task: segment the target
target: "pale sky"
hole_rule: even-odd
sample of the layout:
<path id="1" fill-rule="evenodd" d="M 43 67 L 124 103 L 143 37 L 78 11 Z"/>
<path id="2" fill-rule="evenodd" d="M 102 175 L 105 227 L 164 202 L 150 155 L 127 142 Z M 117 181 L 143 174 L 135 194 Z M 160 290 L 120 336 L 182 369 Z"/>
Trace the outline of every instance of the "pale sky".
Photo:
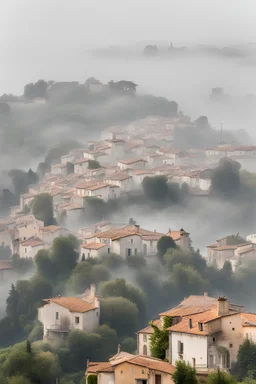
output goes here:
<path id="1" fill-rule="evenodd" d="M 9 0 L 1 2 L 0 29 L 0 44 L 9 49 L 25 49 L 29 48 L 42 49 L 52 48 L 56 43 L 64 47 L 72 45 L 97 44 L 122 44 L 150 39 L 192 43 L 209 42 L 213 43 L 244 42 L 256 42 L 256 0 L 115 0 Z"/>
<path id="2" fill-rule="evenodd" d="M 221 45 L 237 43 L 249 43 L 256 42 L 256 0 L 102 0 L 0 0 L 1 5 L 0 20 L 0 92 L 20 92 L 24 84 L 42 77 L 49 78 L 75 79 L 78 74 L 78 65 L 80 64 L 81 77 L 93 75 L 93 70 L 79 59 L 77 55 L 83 55 L 87 48 L 104 46 L 133 44 L 137 42 L 172 42 L 177 45 L 208 43 Z M 83 75 L 83 65 L 85 70 Z M 125 71 L 122 76 L 126 75 Z"/>

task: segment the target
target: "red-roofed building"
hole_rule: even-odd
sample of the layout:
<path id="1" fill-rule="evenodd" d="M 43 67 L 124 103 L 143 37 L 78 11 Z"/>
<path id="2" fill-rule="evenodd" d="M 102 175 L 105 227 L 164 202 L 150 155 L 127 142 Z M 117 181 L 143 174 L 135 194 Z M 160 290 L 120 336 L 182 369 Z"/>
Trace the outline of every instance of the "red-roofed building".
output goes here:
<path id="1" fill-rule="evenodd" d="M 85 293 L 79 297 L 66 297 L 62 296 L 46 299 L 45 298 L 43 306 L 38 308 L 38 320 L 42 322 L 44 329 L 44 339 L 50 339 L 58 337 L 63 337 L 68 334 L 72 330 L 77 329 L 86 331 L 87 332 L 92 332 L 96 330 L 99 325 L 100 313 L 100 304 L 96 295 L 95 286 L 92 284 L 90 290 L 85 291 Z"/>

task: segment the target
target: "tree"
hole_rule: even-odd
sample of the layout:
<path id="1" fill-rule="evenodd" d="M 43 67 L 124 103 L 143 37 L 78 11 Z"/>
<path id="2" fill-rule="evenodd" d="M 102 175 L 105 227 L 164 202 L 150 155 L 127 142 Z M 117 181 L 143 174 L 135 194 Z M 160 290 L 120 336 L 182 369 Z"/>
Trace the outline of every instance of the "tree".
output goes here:
<path id="1" fill-rule="evenodd" d="M 84 370 L 84 365 L 87 359 L 96 361 L 99 358 L 101 345 L 101 335 L 94 333 L 90 333 L 90 334 L 80 330 L 72 330 L 68 336 L 67 345 L 70 351 L 74 358 L 74 370 Z"/>
<path id="2" fill-rule="evenodd" d="M 172 237 L 168 236 L 163 236 L 158 240 L 157 245 L 157 250 L 160 257 L 163 258 L 164 255 L 166 254 L 167 250 L 171 248 L 174 249 L 177 247 L 175 242 Z"/>
<path id="3" fill-rule="evenodd" d="M 208 375 L 206 382 L 208 384 L 236 384 L 237 381 L 236 380 L 232 375 L 219 369 L 215 372 L 213 372 Z"/>
<path id="4" fill-rule="evenodd" d="M 106 324 L 117 332 L 118 336 L 127 336 L 134 335 L 138 326 L 138 310 L 135 304 L 128 300 L 122 297 L 112 297 L 101 300 L 101 320 L 102 324 Z"/>
<path id="5" fill-rule="evenodd" d="M 38 97 L 45 98 L 48 86 L 47 82 L 41 79 L 42 80 L 39 80 L 35 83 L 30 83 L 24 86 L 24 96 L 29 99 L 32 99 Z"/>
<path id="6" fill-rule="evenodd" d="M 148 45 L 143 49 L 145 50 L 143 52 L 145 56 L 151 56 L 149 57 L 156 56 L 158 53 L 158 49 L 156 45 Z"/>
<path id="7" fill-rule="evenodd" d="M 13 376 L 9 378 L 8 383 L 9 384 L 32 384 L 32 382 L 26 377 L 22 375 L 17 375 L 19 376 Z"/>
<path id="8" fill-rule="evenodd" d="M 247 338 L 246 338 L 239 348 L 237 358 L 238 373 L 241 379 L 249 375 L 248 374 L 250 371 L 250 374 L 251 378 L 256 379 L 256 344 L 251 340 Z"/>
<path id="9" fill-rule="evenodd" d="M 55 221 L 53 213 L 53 200 L 51 195 L 47 193 L 41 193 L 43 194 L 36 195 L 33 201 L 32 202 L 32 211 L 36 218 L 43 221 L 45 226 L 55 224 Z"/>
<path id="10" fill-rule="evenodd" d="M 117 334 L 115 330 L 106 325 L 102 325 L 98 328 L 97 332 L 101 337 L 101 355 L 103 360 L 109 360 L 110 356 L 115 354 L 118 343 L 118 338 Z"/>
<path id="11" fill-rule="evenodd" d="M 62 279 L 66 279 L 70 274 L 77 264 L 77 261 L 79 256 L 78 251 L 79 247 L 79 243 L 76 237 L 72 235 L 66 236 L 61 236 L 55 239 L 54 240 L 50 252 L 52 260 L 55 265 L 58 277 Z"/>
<path id="12" fill-rule="evenodd" d="M 200 130 L 209 129 L 210 127 L 208 120 L 209 119 L 205 116 L 201 116 L 195 120 L 195 124 L 196 128 Z"/>
<path id="13" fill-rule="evenodd" d="M 197 384 L 198 382 L 195 369 L 193 368 L 188 364 L 181 360 L 180 360 L 176 362 L 175 367 L 176 367 L 175 371 L 172 376 L 172 378 L 175 384 Z"/>
<path id="14" fill-rule="evenodd" d="M 37 268 L 37 274 L 51 281 L 55 279 L 56 274 L 56 269 L 52 259 L 48 250 L 43 249 L 38 251 L 36 255 L 34 260 Z"/>
<path id="15" fill-rule="evenodd" d="M 88 163 L 88 169 L 96 169 L 101 168 L 101 166 L 99 162 L 95 160 L 90 160 L 89 158 Z"/>
<path id="16" fill-rule="evenodd" d="M 81 293 L 85 291 L 85 289 L 89 288 L 89 287 L 92 282 L 92 266 L 90 262 L 88 261 L 83 261 L 79 263 L 78 263 L 73 270 L 69 280 L 69 284 L 72 290 L 76 293 Z"/>
<path id="17" fill-rule="evenodd" d="M 145 294 L 140 289 L 133 286 L 134 285 L 127 284 L 125 280 L 117 278 L 116 279 L 106 282 L 101 283 L 99 289 L 99 294 L 104 297 L 121 297 L 125 298 L 129 300 L 136 305 L 139 311 L 139 316 L 142 323 L 145 319 L 147 305 L 146 298 Z"/>
<path id="18" fill-rule="evenodd" d="M 167 180 L 166 176 L 160 176 L 149 177 L 145 177 L 142 182 L 143 192 L 146 198 L 153 201 L 160 202 L 164 202 L 168 197 L 168 187 Z"/>
<path id="19" fill-rule="evenodd" d="M 171 327 L 172 323 L 172 318 L 168 316 L 165 316 L 163 321 L 163 325 L 162 329 L 159 329 L 157 325 L 156 325 L 151 320 L 150 324 L 154 331 L 155 332 L 151 335 L 150 342 L 150 351 L 152 356 L 159 359 L 164 360 L 166 357 L 166 350 L 168 349 L 169 345 L 169 332 L 168 328 Z"/>
<path id="20" fill-rule="evenodd" d="M 230 198 L 234 198 L 240 191 L 241 184 L 239 171 L 241 166 L 238 162 L 228 158 L 222 158 L 219 162 L 218 166 L 213 172 L 211 178 L 211 194 L 215 196 L 219 196 L 220 197 L 229 199 Z"/>
<path id="21" fill-rule="evenodd" d="M 226 237 L 226 244 L 229 245 L 235 245 L 239 244 L 246 243 L 246 240 L 237 233 L 235 236 L 234 234 Z"/>
<path id="22" fill-rule="evenodd" d="M 18 309 L 19 295 L 13 283 L 9 291 L 9 294 L 6 300 L 6 312 L 10 319 L 14 322 L 16 322 L 17 321 Z"/>
<path id="23" fill-rule="evenodd" d="M 134 95 L 136 92 L 136 88 L 138 85 L 131 81 L 122 80 L 117 82 L 114 82 L 113 80 L 108 83 L 111 91 L 118 93 L 125 94 Z"/>

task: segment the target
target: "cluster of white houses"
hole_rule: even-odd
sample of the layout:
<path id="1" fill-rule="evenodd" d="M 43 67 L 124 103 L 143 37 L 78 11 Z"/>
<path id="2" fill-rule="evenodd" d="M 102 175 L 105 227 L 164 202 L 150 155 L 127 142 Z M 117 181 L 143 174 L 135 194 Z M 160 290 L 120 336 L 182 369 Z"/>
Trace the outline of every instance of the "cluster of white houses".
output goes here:
<path id="1" fill-rule="evenodd" d="M 172 325 L 168 328 L 169 332 L 169 346 L 166 352 L 166 357 L 170 363 L 174 365 L 177 361 L 182 360 L 190 364 L 199 372 L 219 368 L 224 369 L 230 369 L 237 360 L 237 355 L 239 347 L 247 337 L 256 342 L 256 314 L 245 312 L 244 308 L 240 306 L 232 304 L 224 297 L 215 298 L 209 297 L 206 292 L 203 296 L 190 296 L 182 301 L 178 306 L 160 314 L 158 319 L 153 322 L 160 329 L 162 329 L 166 315 L 172 319 Z M 150 325 L 137 333 L 137 338 L 138 354 L 150 355 L 151 336 L 154 331 Z"/>
<path id="2" fill-rule="evenodd" d="M 247 337 L 256 342 L 256 314 L 246 312 L 243 307 L 231 303 L 224 297 L 215 298 L 208 296 L 206 292 L 203 296 L 190 296 L 175 307 L 160 314 L 158 319 L 153 322 L 159 329 L 163 329 L 164 321 L 167 316 L 171 321 L 171 325 L 168 329 L 169 333 L 169 345 L 166 351 L 166 358 L 172 366 L 178 361 L 183 360 L 190 364 L 199 372 L 209 371 L 218 367 L 228 370 L 237 360 L 237 355 L 239 347 Z M 48 340 L 60 337 L 66 337 L 71 330 L 78 329 L 93 332 L 97 329 L 100 323 L 100 300 L 95 293 L 95 286 L 93 286 L 79 297 L 57 297 L 44 300 L 44 304 L 38 310 L 38 319 L 42 322 L 44 329 L 44 338 Z M 141 356 L 151 356 L 151 337 L 154 331 L 153 326 L 149 325 L 147 327 L 137 332 L 137 353 Z"/>
<path id="3" fill-rule="evenodd" d="M 209 264 L 213 264 L 219 269 L 223 268 L 226 261 L 230 262 L 233 270 L 235 270 L 239 265 L 244 264 L 248 264 L 249 262 L 256 261 L 256 234 L 252 234 L 247 236 L 245 241 L 241 243 L 235 244 L 229 244 L 228 240 L 229 236 L 216 240 L 216 243 L 211 245 L 207 246 L 207 260 Z"/>

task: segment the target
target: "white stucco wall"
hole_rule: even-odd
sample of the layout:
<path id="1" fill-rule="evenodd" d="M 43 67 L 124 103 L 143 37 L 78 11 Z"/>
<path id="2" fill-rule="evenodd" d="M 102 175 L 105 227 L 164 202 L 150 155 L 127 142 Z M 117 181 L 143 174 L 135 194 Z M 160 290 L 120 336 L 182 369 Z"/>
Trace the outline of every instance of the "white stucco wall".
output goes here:
<path id="1" fill-rule="evenodd" d="M 138 333 L 137 340 L 137 349 L 138 349 L 137 353 L 141 355 L 145 354 L 145 348 L 146 346 L 147 355 L 150 356 L 150 339 L 151 335 L 149 334 Z"/>
<path id="2" fill-rule="evenodd" d="M 43 323 L 44 331 L 44 337 L 47 336 L 47 329 L 74 329 L 78 329 L 83 330 L 89 332 L 93 332 L 99 325 L 100 312 L 99 308 L 94 310 L 83 313 L 79 313 L 71 312 L 67 309 L 55 303 L 51 302 L 38 309 L 38 320 Z M 79 317 L 79 324 L 75 324 L 75 317 Z M 56 314 L 58 311 L 58 319 L 56 319 Z"/>
<path id="3" fill-rule="evenodd" d="M 124 238 L 122 238 L 118 240 L 112 241 L 111 248 L 111 252 L 118 254 L 123 258 L 125 258 L 128 254 L 128 249 L 132 250 L 131 251 L 130 255 L 136 255 L 136 248 L 137 250 L 137 255 L 141 254 L 142 252 L 142 241 L 140 236 L 136 235 L 132 236 L 128 236 Z"/>
<path id="4" fill-rule="evenodd" d="M 193 367 L 193 357 L 195 360 L 196 366 L 207 366 L 207 362 L 208 346 L 207 336 L 201 336 L 182 333 L 172 332 L 169 338 L 169 350 L 170 348 L 169 357 L 171 358 L 171 362 L 174 366 L 176 361 L 180 359 L 178 352 L 178 341 L 183 342 L 183 360 L 188 363 L 190 363 Z"/>
<path id="5" fill-rule="evenodd" d="M 106 254 L 108 253 L 108 245 L 97 250 L 95 249 L 89 249 L 81 247 L 80 252 L 80 256 L 79 261 L 81 261 L 84 253 L 85 259 L 92 258 L 100 258 Z"/>
<path id="6" fill-rule="evenodd" d="M 34 259 L 38 251 L 45 248 L 45 246 L 44 244 L 32 247 L 30 246 L 23 246 L 22 243 L 19 247 L 19 254 L 20 258 L 30 258 Z"/>

